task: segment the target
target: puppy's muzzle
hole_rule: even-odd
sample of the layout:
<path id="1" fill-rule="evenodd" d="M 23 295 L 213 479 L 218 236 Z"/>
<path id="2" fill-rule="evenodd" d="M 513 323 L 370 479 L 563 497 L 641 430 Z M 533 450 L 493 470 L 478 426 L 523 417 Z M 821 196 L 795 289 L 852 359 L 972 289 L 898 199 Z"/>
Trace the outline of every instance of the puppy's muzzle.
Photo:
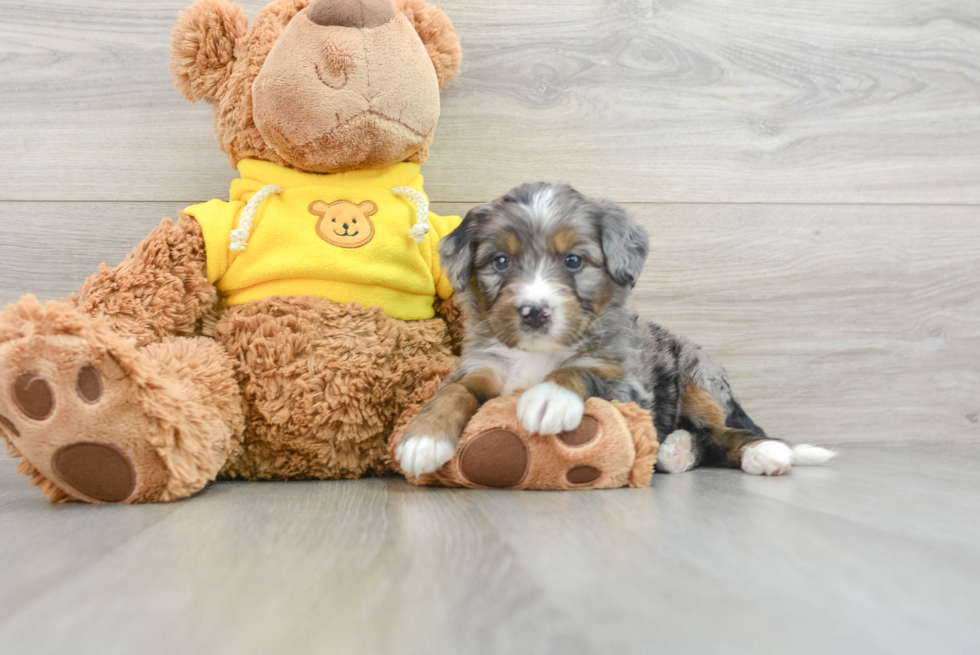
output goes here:
<path id="1" fill-rule="evenodd" d="M 521 323 L 523 327 L 535 330 L 539 330 L 548 326 L 551 319 L 551 310 L 547 305 L 537 304 L 525 304 L 520 307 Z"/>

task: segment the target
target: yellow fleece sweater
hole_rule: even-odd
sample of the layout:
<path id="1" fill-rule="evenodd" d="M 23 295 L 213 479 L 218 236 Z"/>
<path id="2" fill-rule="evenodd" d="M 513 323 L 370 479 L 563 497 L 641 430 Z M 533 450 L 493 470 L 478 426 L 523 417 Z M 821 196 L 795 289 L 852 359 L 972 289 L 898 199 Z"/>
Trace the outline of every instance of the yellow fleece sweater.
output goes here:
<path id="1" fill-rule="evenodd" d="M 242 160 L 238 166 L 241 178 L 232 182 L 229 202 L 214 200 L 187 208 L 184 213 L 200 222 L 206 243 L 207 275 L 225 305 L 232 306 L 275 296 L 317 295 L 339 303 L 356 302 L 365 307 L 380 307 L 391 317 L 407 320 L 432 319 L 434 297 L 448 298 L 452 290 L 439 265 L 438 242 L 462 222 L 459 216 L 444 217 L 428 213 L 429 232 L 420 244 L 409 233 L 418 221 L 419 204 L 427 208 L 419 164 L 401 163 L 382 169 L 330 174 L 308 174 L 258 160 Z M 418 192 L 413 199 L 392 193 L 414 195 L 401 186 Z M 243 219 L 253 213 L 250 227 Z M 257 201 L 246 209 L 253 196 Z"/>

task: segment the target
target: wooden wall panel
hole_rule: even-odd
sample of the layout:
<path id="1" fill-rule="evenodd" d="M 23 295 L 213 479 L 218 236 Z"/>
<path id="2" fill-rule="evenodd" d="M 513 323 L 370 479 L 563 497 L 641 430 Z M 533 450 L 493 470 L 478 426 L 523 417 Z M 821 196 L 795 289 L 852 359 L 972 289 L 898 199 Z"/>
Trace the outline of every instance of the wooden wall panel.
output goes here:
<path id="1" fill-rule="evenodd" d="M 640 313 L 704 345 L 726 365 L 749 412 L 775 435 L 826 443 L 858 441 L 959 441 L 980 439 L 980 222 L 973 207 L 808 206 L 804 205 L 628 205 L 651 234 L 651 255 L 634 296 Z M 23 217 L 6 228 L 0 248 L 0 303 L 11 302 L 29 290 L 45 300 L 67 295 L 101 262 L 116 263 L 165 215 L 175 216 L 181 203 L 0 203 L 1 215 Z M 469 204 L 435 204 L 435 211 L 464 214 Z"/>
<path id="2" fill-rule="evenodd" d="M 431 195 L 441 201 L 476 202 L 494 197 L 519 182 L 541 179 L 566 180 L 589 192 L 637 202 L 980 203 L 980 4 L 967 0 L 893 0 L 812 2 L 596 0 L 470 2 L 445 0 L 440 4 L 455 22 L 465 47 L 463 74 L 445 95 L 443 117 L 427 173 Z M 0 200 L 190 200 L 211 195 L 228 177 L 226 158 L 214 147 L 209 106 L 185 102 L 170 86 L 168 36 L 186 0 L 122 3 L 109 0 L 40 0 L 29 3 L 0 1 L 0 140 L 6 149 L 0 165 Z M 243 2 L 252 17 L 264 2 Z"/>

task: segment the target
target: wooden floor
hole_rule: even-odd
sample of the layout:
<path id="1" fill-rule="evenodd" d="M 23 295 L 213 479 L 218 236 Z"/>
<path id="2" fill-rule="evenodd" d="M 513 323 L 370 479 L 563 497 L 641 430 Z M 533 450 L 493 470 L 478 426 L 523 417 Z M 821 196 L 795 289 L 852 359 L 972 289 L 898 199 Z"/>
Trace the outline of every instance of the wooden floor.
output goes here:
<path id="1" fill-rule="evenodd" d="M 655 476 L 653 489 L 574 493 L 514 492 L 418 489 L 396 479 L 300 483 L 217 483 L 194 499 L 173 504 L 136 507 L 52 506 L 14 474 L 8 461 L 0 469 L 0 648 L 5 653 L 409 653 L 530 653 L 839 653 L 980 653 L 980 445 L 932 446 L 851 445 L 828 469 L 795 469 L 786 478 L 754 478 L 732 470 L 702 469 L 686 474 Z"/>
<path id="2" fill-rule="evenodd" d="M 652 233 L 652 254 L 635 293 L 640 312 L 707 346 L 727 365 L 743 406 L 773 435 L 843 447 L 844 455 L 825 469 L 799 469 L 772 481 L 716 469 L 656 479 L 652 490 L 570 494 L 465 492 L 416 489 L 396 479 L 325 483 L 218 484 L 186 503 L 128 508 L 50 505 L 0 460 L 0 652 L 147 653 L 592 653 L 980 653 L 980 3 L 975 0 L 534 0 L 436 0 L 455 22 L 465 50 L 462 75 L 446 92 L 432 157 L 423 169 L 436 211 L 462 213 L 526 180 L 561 180 L 625 204 Z M 66 296 L 101 262 L 116 263 L 160 220 L 195 202 L 225 196 L 234 173 L 213 140 L 210 107 L 185 102 L 172 88 L 168 70 L 170 32 L 187 0 L 0 0 L 0 306 L 31 292 L 44 299 Z M 242 1 L 252 19 L 264 0 Z"/>

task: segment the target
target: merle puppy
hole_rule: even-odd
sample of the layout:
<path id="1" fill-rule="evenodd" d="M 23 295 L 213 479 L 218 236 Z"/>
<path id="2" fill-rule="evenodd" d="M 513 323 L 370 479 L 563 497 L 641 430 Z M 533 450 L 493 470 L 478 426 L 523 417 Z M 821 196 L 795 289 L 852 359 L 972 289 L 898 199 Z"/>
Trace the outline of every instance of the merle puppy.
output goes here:
<path id="1" fill-rule="evenodd" d="M 455 454 L 458 440 L 467 422 L 488 399 L 526 389 L 518 405 L 518 418 L 529 433 L 555 434 L 576 428 L 582 419 L 585 399 L 594 396 L 638 404 L 651 411 L 660 443 L 657 470 L 678 474 L 701 464 L 734 467 L 755 475 L 781 475 L 794 464 L 822 464 L 834 454 L 829 450 L 771 439 L 746 414 L 733 396 L 725 370 L 698 346 L 636 316 L 628 299 L 648 255 L 648 234 L 624 210 L 608 201 L 585 197 L 567 185 L 540 183 L 523 185 L 497 200 L 472 209 L 458 228 L 441 242 L 441 261 L 463 305 L 467 321 L 463 353 L 457 368 L 410 424 L 396 454 L 404 471 L 416 475 L 436 471 Z"/>

